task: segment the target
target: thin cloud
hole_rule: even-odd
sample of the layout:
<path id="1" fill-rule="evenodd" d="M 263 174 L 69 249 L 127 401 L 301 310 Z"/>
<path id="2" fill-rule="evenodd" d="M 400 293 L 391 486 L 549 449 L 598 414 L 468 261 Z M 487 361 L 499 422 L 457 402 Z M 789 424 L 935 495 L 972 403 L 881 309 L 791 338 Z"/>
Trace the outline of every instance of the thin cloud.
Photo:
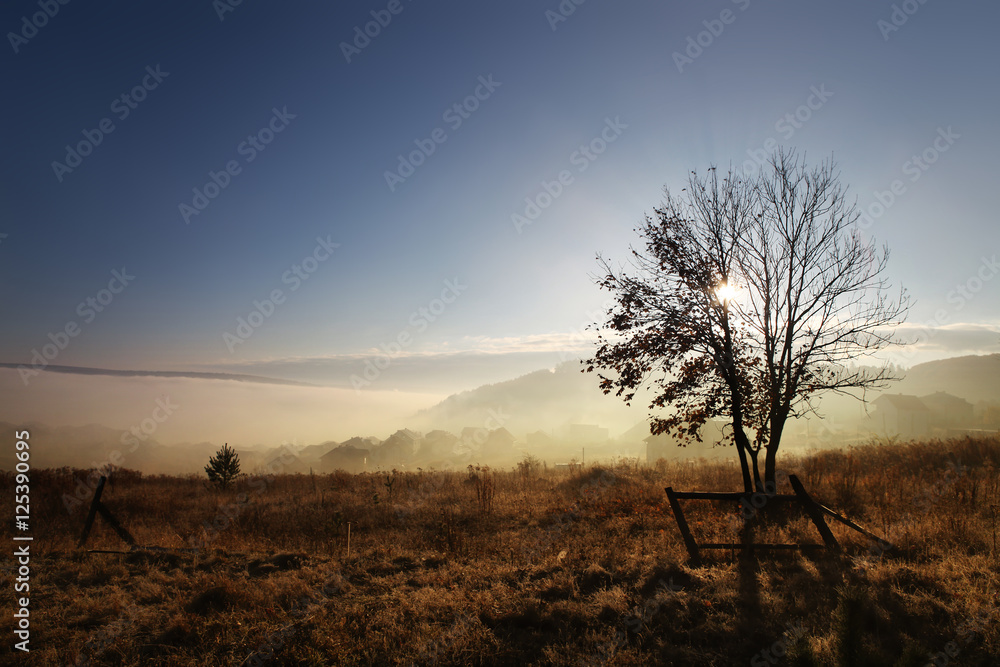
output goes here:
<path id="1" fill-rule="evenodd" d="M 401 349 L 388 355 L 395 359 L 408 358 L 428 358 L 475 354 L 509 354 L 550 352 L 554 353 L 569 352 L 587 352 L 593 348 L 597 336 L 591 332 L 552 333 L 502 337 L 488 336 L 465 336 L 456 340 L 425 346 L 419 349 Z M 320 355 L 273 357 L 254 360 L 222 361 L 212 366 L 253 367 L 270 364 L 300 364 L 361 361 L 386 354 L 382 348 L 374 347 L 366 350 L 351 353 Z"/>
<path id="2" fill-rule="evenodd" d="M 952 353 L 972 351 L 987 353 L 1000 351 L 1000 328 L 991 325 L 968 323 L 958 323 L 940 326 L 929 326 L 912 323 L 908 323 L 896 329 L 897 336 L 903 340 L 912 341 L 912 345 L 920 348 Z"/>

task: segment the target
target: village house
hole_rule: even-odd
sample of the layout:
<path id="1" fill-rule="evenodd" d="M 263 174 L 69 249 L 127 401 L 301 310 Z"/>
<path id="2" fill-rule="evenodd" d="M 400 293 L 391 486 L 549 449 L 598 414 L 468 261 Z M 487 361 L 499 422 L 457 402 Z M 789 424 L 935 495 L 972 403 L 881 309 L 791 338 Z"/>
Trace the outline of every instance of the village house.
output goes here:
<path id="1" fill-rule="evenodd" d="M 869 426 L 874 432 L 889 437 L 896 436 L 906 438 L 918 437 L 928 435 L 930 428 L 931 412 L 921 399 L 913 395 L 895 394 L 882 394 L 872 402 L 876 409 L 870 419 Z"/>
<path id="2" fill-rule="evenodd" d="M 538 431 L 527 434 L 526 439 L 528 448 L 532 450 L 546 450 L 556 445 L 557 441 L 550 435 L 542 431 Z"/>
<path id="3" fill-rule="evenodd" d="M 297 455 L 302 462 L 312 467 L 317 471 L 321 470 L 320 457 L 339 445 L 334 441 L 327 441 L 320 444 L 307 446 L 303 447 L 297 451 Z"/>
<path id="4" fill-rule="evenodd" d="M 405 428 L 395 432 L 379 446 L 372 449 L 370 463 L 378 468 L 389 469 L 395 466 L 405 466 L 411 463 L 418 451 L 421 434 Z"/>
<path id="5" fill-rule="evenodd" d="M 649 435 L 644 440 L 646 447 L 646 460 L 648 464 L 655 464 L 660 458 L 671 459 L 696 457 L 715 458 L 732 453 L 732 450 L 715 446 L 724 439 L 724 430 L 728 425 L 724 422 L 716 420 L 708 420 L 701 429 L 702 442 L 687 443 L 686 447 L 680 447 L 678 439 L 663 433 L 656 435 Z"/>
<path id="6" fill-rule="evenodd" d="M 930 426 L 943 429 L 966 429 L 974 427 L 974 405 L 964 399 L 940 391 L 919 399 L 930 410 Z"/>
<path id="7" fill-rule="evenodd" d="M 458 441 L 458 437 L 448 431 L 438 430 L 429 431 L 419 443 L 419 454 L 421 459 L 429 461 L 443 459 L 447 459 L 453 456 L 455 443 Z"/>
<path id="8" fill-rule="evenodd" d="M 265 452 L 261 455 L 262 467 L 270 474 L 303 474 L 309 472 L 310 466 L 306 463 L 296 454 L 292 448 L 286 445 L 282 445 Z"/>
<path id="9" fill-rule="evenodd" d="M 490 431 L 484 446 L 490 453 L 504 453 L 513 451 L 514 444 L 516 443 L 516 439 L 505 427 L 503 427 Z"/>
<path id="10" fill-rule="evenodd" d="M 371 450 L 355 446 L 364 443 L 367 439 L 357 438 L 352 439 L 331 450 L 320 457 L 320 470 L 324 472 L 332 472 L 336 470 L 342 470 L 352 474 L 366 472 Z"/>

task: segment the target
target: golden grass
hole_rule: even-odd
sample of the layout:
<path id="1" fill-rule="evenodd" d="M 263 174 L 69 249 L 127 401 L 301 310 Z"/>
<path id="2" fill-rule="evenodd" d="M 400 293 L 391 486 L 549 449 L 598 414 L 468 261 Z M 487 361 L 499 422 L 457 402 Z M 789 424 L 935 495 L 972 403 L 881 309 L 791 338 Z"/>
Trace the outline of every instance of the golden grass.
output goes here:
<path id="1" fill-rule="evenodd" d="M 142 545 L 201 550 L 94 555 L 76 547 L 89 500 L 67 510 L 64 501 L 87 471 L 43 470 L 32 473 L 31 653 L 18 655 L 21 664 L 198 665 L 650 665 L 926 665 L 936 653 L 960 665 L 1000 665 L 997 607 L 1000 597 L 1000 549 L 995 531 L 1000 499 L 1000 440 L 994 438 L 871 446 L 778 459 L 781 471 L 797 474 L 812 496 L 891 541 L 889 550 L 831 520 L 844 555 L 767 554 L 755 559 L 728 552 L 706 552 L 706 566 L 691 568 L 662 490 L 736 490 L 738 469 L 721 463 L 593 466 L 572 473 L 530 468 L 428 473 L 295 475 L 243 479 L 227 493 L 214 492 L 202 478 L 122 475 L 104 491 L 104 502 Z M 734 506 L 711 501 L 682 501 L 698 541 L 734 541 L 740 526 Z M 755 540 L 819 542 L 814 525 L 794 512 L 783 518 L 765 510 Z M 98 519 L 86 549 L 125 550 L 115 534 Z M 4 511 L 13 515 L 13 476 L 3 473 Z"/>

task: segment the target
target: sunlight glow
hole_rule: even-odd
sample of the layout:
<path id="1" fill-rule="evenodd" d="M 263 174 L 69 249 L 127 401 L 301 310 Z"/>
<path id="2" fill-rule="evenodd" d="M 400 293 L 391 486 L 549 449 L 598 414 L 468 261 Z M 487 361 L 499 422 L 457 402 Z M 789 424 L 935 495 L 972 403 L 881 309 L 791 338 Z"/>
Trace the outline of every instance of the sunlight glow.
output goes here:
<path id="1" fill-rule="evenodd" d="M 725 304 L 734 299 L 738 294 L 737 288 L 725 282 L 721 282 L 715 291 L 717 297 L 721 303 Z"/>

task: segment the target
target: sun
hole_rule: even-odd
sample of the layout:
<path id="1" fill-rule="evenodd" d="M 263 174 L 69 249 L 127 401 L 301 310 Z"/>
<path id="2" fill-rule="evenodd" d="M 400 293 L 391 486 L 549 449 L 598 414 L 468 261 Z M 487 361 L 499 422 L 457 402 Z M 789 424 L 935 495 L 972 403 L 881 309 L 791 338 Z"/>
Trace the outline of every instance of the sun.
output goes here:
<path id="1" fill-rule="evenodd" d="M 725 282 L 721 282 L 716 288 L 715 293 L 720 302 L 727 303 L 735 298 L 738 294 L 737 288 Z"/>

